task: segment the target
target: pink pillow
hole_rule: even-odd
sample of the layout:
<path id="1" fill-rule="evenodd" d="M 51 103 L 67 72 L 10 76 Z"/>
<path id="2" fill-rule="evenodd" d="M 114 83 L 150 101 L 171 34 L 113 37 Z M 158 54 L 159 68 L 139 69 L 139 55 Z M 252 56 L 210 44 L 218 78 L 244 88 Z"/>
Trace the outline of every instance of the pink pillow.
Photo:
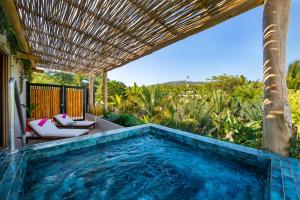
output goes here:
<path id="1" fill-rule="evenodd" d="M 67 113 L 64 113 L 62 116 L 63 119 L 65 119 L 67 115 Z"/>
<path id="2" fill-rule="evenodd" d="M 44 118 L 37 124 L 42 127 L 48 120 L 48 118 Z"/>

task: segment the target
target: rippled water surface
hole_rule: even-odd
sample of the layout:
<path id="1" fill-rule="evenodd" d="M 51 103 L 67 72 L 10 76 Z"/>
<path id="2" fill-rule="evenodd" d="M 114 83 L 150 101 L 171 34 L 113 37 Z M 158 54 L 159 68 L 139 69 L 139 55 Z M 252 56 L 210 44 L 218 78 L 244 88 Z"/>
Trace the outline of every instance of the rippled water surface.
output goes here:
<path id="1" fill-rule="evenodd" d="M 66 153 L 62 155 L 56 156 L 46 159 L 30 162 L 28 166 L 23 188 L 21 195 L 22 199 L 78 199 L 82 200 L 93 199 L 109 199 L 113 200 L 130 199 L 146 200 L 159 199 L 165 199 L 169 200 L 178 199 L 218 199 L 263 199 L 265 181 L 265 177 L 264 173 L 258 171 L 253 168 L 208 152 L 197 150 L 184 145 L 149 135 L 131 138 L 107 144 Z"/>

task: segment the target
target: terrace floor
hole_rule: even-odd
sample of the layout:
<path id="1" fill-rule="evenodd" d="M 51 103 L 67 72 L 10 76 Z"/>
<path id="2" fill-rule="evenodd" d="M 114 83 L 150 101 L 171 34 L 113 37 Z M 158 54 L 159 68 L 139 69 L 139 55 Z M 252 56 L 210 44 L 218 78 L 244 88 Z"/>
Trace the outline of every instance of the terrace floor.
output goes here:
<path id="1" fill-rule="evenodd" d="M 108 121 L 103 119 L 99 117 L 97 117 L 88 113 L 86 113 L 86 120 L 91 121 L 95 121 L 96 123 L 96 127 L 94 128 L 90 128 L 90 130 L 88 134 L 89 135 L 93 134 L 107 131 L 112 130 L 118 129 L 123 127 Z M 50 141 L 54 141 L 50 139 L 45 139 L 35 138 L 33 139 L 28 139 L 28 143 L 26 144 L 34 144 L 46 142 Z M 17 147 L 21 147 L 22 146 L 22 142 L 20 138 L 18 138 L 17 143 Z"/>
<path id="2" fill-rule="evenodd" d="M 35 139 L 28 139 L 28 143 L 27 143 L 28 145 L 33 144 L 41 143 L 46 142 L 53 141 L 53 139 L 41 139 L 37 138 Z M 89 133 L 88 134 L 88 135 L 101 132 L 102 132 L 106 131 L 100 128 L 94 128 L 92 129 L 91 129 Z M 21 147 L 22 146 L 22 142 L 20 138 L 18 138 L 17 143 L 17 147 Z"/>

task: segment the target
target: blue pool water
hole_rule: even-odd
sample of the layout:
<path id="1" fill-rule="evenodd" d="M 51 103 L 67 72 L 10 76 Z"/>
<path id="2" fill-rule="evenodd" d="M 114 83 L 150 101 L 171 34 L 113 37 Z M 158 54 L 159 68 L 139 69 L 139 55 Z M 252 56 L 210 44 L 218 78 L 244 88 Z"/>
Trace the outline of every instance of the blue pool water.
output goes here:
<path id="1" fill-rule="evenodd" d="M 156 199 L 218 199 L 236 199 L 240 200 L 245 199 L 254 199 L 258 200 L 264 198 L 264 193 L 266 173 L 248 165 L 240 163 L 207 151 L 196 149 L 183 144 L 146 134 L 146 135 L 133 137 L 113 142 L 101 144 L 93 147 L 76 150 L 59 155 L 28 162 L 27 171 L 20 195 L 22 199 L 111 199 L 113 200 L 130 199 L 149 200 Z"/>

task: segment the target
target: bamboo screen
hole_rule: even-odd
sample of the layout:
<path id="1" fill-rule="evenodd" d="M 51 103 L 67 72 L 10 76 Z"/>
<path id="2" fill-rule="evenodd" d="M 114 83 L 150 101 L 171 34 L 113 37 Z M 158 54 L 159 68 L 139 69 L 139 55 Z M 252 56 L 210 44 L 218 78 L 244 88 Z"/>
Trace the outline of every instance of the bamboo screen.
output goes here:
<path id="1" fill-rule="evenodd" d="M 60 114 L 60 110 L 61 106 L 60 97 L 61 89 L 60 87 L 46 86 L 48 85 L 43 86 L 39 85 L 30 85 L 30 104 L 35 104 L 36 106 L 31 116 L 30 117 L 37 119 L 43 118 L 46 117 L 50 119 L 52 119 L 54 115 Z"/>
<path id="2" fill-rule="evenodd" d="M 68 88 L 67 86 L 66 91 L 66 113 L 71 117 L 74 119 L 83 119 L 84 117 L 84 112 L 83 114 L 84 107 L 83 109 L 84 103 L 84 90 L 81 88 Z"/>
<path id="3" fill-rule="evenodd" d="M 169 45 L 213 26 L 249 10 L 263 4 L 264 0 L 87 0 L 83 1 L 73 0 L 14 0 L 24 30 L 25 36 L 29 44 L 32 54 L 40 58 L 37 64 L 38 67 L 55 69 L 77 73 L 78 72 L 92 76 L 124 65 L 132 61 L 149 54 Z"/>

